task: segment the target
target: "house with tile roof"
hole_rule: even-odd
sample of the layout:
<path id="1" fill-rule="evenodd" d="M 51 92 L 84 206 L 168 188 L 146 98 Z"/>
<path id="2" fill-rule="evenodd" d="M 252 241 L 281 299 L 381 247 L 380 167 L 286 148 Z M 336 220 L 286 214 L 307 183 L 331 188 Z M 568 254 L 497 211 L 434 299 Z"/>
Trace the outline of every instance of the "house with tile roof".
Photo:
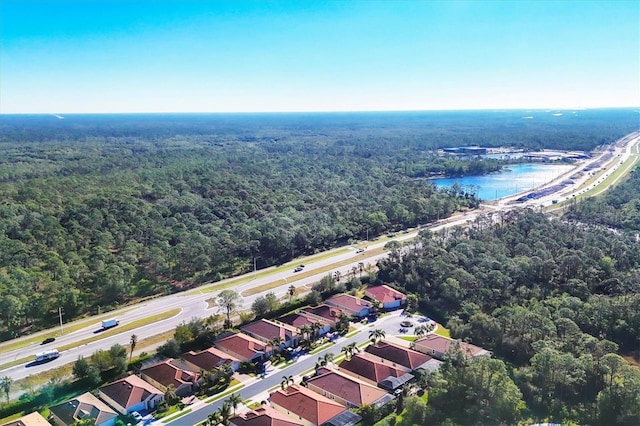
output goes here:
<path id="1" fill-rule="evenodd" d="M 242 327 L 241 331 L 247 335 L 257 339 L 268 345 L 276 338 L 282 339 L 284 347 L 294 347 L 298 345 L 299 335 L 297 328 L 294 327 L 287 324 L 281 323 L 266 319 L 262 319 L 248 324 Z"/>
<path id="2" fill-rule="evenodd" d="M 417 340 L 414 343 L 415 350 L 441 360 L 443 359 L 445 353 L 449 350 L 456 340 L 435 334 L 430 334 Z M 461 349 L 465 355 L 465 357 L 484 356 L 490 356 L 492 353 L 480 347 L 464 342 L 458 341 Z"/>
<path id="3" fill-rule="evenodd" d="M 361 318 L 368 316 L 373 308 L 373 304 L 360 298 L 346 294 L 336 294 L 324 302 L 328 305 L 336 307 L 349 315 L 352 315 Z"/>
<path id="4" fill-rule="evenodd" d="M 430 371 L 439 368 L 441 362 L 432 358 L 432 357 L 423 353 L 386 341 L 382 341 L 375 344 L 369 345 L 364 351 L 366 352 L 396 363 L 408 368 L 413 371 L 419 369 Z"/>
<path id="5" fill-rule="evenodd" d="M 331 324 L 331 328 L 334 328 L 339 321 L 339 317 L 344 312 L 338 308 L 334 306 L 330 306 L 326 304 L 322 304 L 314 307 L 307 307 L 300 311 L 306 315 L 310 316 L 312 318 L 316 318 L 323 319 L 327 321 Z"/>
<path id="6" fill-rule="evenodd" d="M 234 357 L 242 362 L 260 362 L 266 360 L 272 349 L 263 342 L 255 338 L 242 333 L 236 333 L 222 338 L 214 342 L 214 346 L 218 349 Z"/>
<path id="7" fill-rule="evenodd" d="M 378 286 L 370 287 L 365 290 L 364 296 L 374 301 L 381 303 L 382 307 L 387 310 L 398 309 L 406 304 L 407 298 L 405 294 L 386 285 L 380 285 Z"/>
<path id="8" fill-rule="evenodd" d="M 332 326 L 333 322 L 322 317 L 310 314 L 304 311 L 301 311 L 292 313 L 279 317 L 273 321 L 283 323 L 296 328 L 300 335 L 300 328 L 304 326 L 310 327 L 314 324 L 318 324 L 321 328 L 316 333 L 321 336 L 329 332 Z"/>
<path id="9" fill-rule="evenodd" d="M 111 426 L 115 425 L 118 415 L 118 413 L 91 393 L 87 392 L 74 398 L 53 406 L 49 407 L 52 423 L 58 426 L 69 426 L 78 421 L 88 419 L 94 419 L 93 425 L 98 426 Z"/>
<path id="10" fill-rule="evenodd" d="M 199 376 L 196 372 L 189 370 L 186 365 L 178 360 L 169 359 L 141 369 L 140 372 L 140 377 L 165 393 L 169 386 L 173 385 L 177 395 L 183 397 L 191 394 L 197 389 L 198 385 Z"/>
<path id="11" fill-rule="evenodd" d="M 341 371 L 323 367 L 318 370 L 315 376 L 307 380 L 307 387 L 312 390 L 335 401 L 348 407 L 360 407 L 364 405 L 375 405 L 387 397 L 387 392 L 369 383 L 367 383 Z"/>
<path id="12" fill-rule="evenodd" d="M 51 426 L 51 424 L 41 415 L 37 412 L 32 413 L 28 414 L 12 421 L 3 425 L 5 426 Z"/>
<path id="13" fill-rule="evenodd" d="M 273 408 L 291 417 L 296 423 L 306 426 L 316 426 L 321 425 L 345 411 L 346 407 L 328 398 L 301 386 L 293 385 L 283 389 L 279 389 L 270 394 L 270 401 Z"/>
<path id="14" fill-rule="evenodd" d="M 276 410 L 268 405 L 261 405 L 261 406 L 253 410 L 235 415 L 229 419 L 231 425 L 236 426 L 299 426 L 301 423 L 296 422 L 290 417 Z"/>
<path id="15" fill-rule="evenodd" d="M 390 361 L 375 355 L 365 352 L 356 354 L 349 360 L 344 360 L 339 366 L 339 370 L 352 375 L 359 379 L 369 382 L 376 385 L 390 376 L 395 377 L 400 377 L 407 373 L 410 373 L 410 369 L 393 361 Z"/>
<path id="16" fill-rule="evenodd" d="M 231 355 L 220 350 L 214 347 L 210 347 L 210 348 L 197 352 L 192 351 L 182 354 L 181 358 L 190 370 L 198 372 L 202 370 L 206 371 L 210 371 L 224 364 L 229 365 L 233 371 L 237 371 L 240 366 L 240 360 Z"/>
<path id="17" fill-rule="evenodd" d="M 154 409 L 158 404 L 164 400 L 164 395 L 162 391 L 135 375 L 131 375 L 103 386 L 98 389 L 99 397 L 101 399 L 122 414 L 126 415 L 134 411 L 146 411 Z"/>

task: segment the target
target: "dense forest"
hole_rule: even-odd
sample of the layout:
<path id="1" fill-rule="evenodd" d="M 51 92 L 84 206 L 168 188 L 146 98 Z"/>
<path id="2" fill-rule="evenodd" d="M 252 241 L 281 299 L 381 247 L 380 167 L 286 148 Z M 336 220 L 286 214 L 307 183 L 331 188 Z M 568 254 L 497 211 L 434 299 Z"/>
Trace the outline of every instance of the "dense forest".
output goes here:
<path id="1" fill-rule="evenodd" d="M 5 338 L 56 323 L 58 306 L 63 308 L 67 320 L 149 295 L 166 293 L 247 271 L 255 260 L 259 267 L 277 264 L 299 256 L 377 234 L 421 224 L 479 204 L 471 189 L 465 188 L 438 191 L 431 184 L 414 178 L 439 173 L 451 175 L 493 172 L 502 166 L 495 160 L 454 160 L 434 155 L 435 148 L 473 144 L 541 148 L 591 149 L 619 138 L 635 128 L 638 113 L 631 110 L 571 111 L 560 117 L 544 112 L 510 112 L 344 114 L 128 115 L 0 116 L 0 335 Z M 534 114 L 533 121 L 521 117 Z"/>
<path id="2" fill-rule="evenodd" d="M 535 211 L 523 210 L 481 217 L 467 228 L 459 228 L 436 234 L 424 230 L 417 243 L 397 250 L 388 258 L 379 261 L 379 278 L 417 294 L 424 310 L 447 324 L 453 336 L 494 351 L 494 362 L 452 360 L 428 382 L 435 388 L 422 415 L 425 422 L 439 424 L 447 420 L 459 424 L 512 423 L 519 419 L 549 420 L 559 423 L 636 425 L 640 420 L 640 369 L 630 365 L 620 355 L 640 357 L 640 242 L 634 233 L 618 232 L 601 226 L 561 219 L 552 219 Z M 489 393 L 483 383 L 500 379 L 502 393 Z M 627 188 L 621 185 L 616 191 L 626 193 Z"/>

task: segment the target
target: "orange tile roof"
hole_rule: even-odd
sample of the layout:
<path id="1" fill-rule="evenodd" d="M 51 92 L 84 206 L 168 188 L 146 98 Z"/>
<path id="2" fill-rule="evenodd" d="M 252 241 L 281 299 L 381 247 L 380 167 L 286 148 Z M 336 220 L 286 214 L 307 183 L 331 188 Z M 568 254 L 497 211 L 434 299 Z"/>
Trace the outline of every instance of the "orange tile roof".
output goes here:
<path id="1" fill-rule="evenodd" d="M 346 407 L 328 398 L 303 387 L 297 385 L 293 385 L 283 390 L 281 389 L 271 393 L 270 398 L 271 402 L 296 415 L 301 417 L 314 424 L 320 425 L 332 418 L 345 411 Z"/>
<path id="2" fill-rule="evenodd" d="M 327 300 L 327 303 L 334 304 L 340 308 L 356 313 L 360 312 L 364 308 L 370 308 L 373 306 L 372 303 L 356 297 L 346 294 L 339 294 L 334 296 Z"/>
<path id="3" fill-rule="evenodd" d="M 420 346 L 425 346 L 434 349 L 438 352 L 445 353 L 453 343 L 455 340 L 432 333 L 415 341 L 415 345 Z M 464 342 L 460 342 L 460 347 L 467 356 L 473 356 L 482 352 L 487 352 L 483 348 Z"/>

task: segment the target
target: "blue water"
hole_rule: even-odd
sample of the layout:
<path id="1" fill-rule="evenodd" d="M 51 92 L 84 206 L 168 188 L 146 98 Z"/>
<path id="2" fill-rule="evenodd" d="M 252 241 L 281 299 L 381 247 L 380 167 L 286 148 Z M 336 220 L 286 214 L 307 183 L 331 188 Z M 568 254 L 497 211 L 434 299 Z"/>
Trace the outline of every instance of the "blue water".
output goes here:
<path id="1" fill-rule="evenodd" d="M 486 175 L 462 177 L 463 178 L 440 178 L 429 180 L 438 187 L 450 187 L 456 182 L 464 188 L 471 192 L 477 192 L 479 198 L 486 201 L 490 201 L 528 191 L 534 188 L 545 184 L 565 173 L 571 170 L 575 166 L 569 165 L 529 164 L 521 164 L 505 167 L 506 171 L 501 173 Z"/>

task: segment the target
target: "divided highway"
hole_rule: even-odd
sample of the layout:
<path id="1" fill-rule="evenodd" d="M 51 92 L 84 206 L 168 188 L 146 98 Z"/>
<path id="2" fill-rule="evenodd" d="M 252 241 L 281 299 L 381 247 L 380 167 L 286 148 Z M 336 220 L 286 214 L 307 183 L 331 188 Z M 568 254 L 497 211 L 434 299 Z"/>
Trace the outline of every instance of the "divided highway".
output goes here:
<path id="1" fill-rule="evenodd" d="M 124 308 L 122 313 L 115 312 L 111 315 L 119 319 L 121 325 L 166 312 L 177 307 L 181 309 L 178 315 L 161 321 L 94 341 L 85 345 L 61 352 L 60 357 L 48 363 L 32 366 L 19 365 L 0 371 L 0 376 L 8 376 L 16 380 L 73 362 L 80 356 L 88 357 L 99 349 L 107 349 L 115 343 L 127 345 L 132 334 L 136 334 L 140 339 L 162 333 L 173 329 L 180 323 L 195 317 L 206 317 L 218 311 L 216 307 L 207 309 L 207 299 L 216 297 L 217 292 L 207 292 L 206 288 L 222 286 L 230 281 L 239 280 L 235 278 L 204 286 L 197 292 L 187 292 L 162 297 Z M 252 288 L 272 283 L 282 283 L 278 286 L 255 295 L 243 297 L 241 309 L 248 309 L 256 298 L 270 291 L 281 297 L 285 297 L 288 287 L 292 284 L 296 287 L 311 285 L 317 282 L 326 274 L 326 269 L 345 261 L 353 260 L 332 270 L 339 270 L 345 277 L 361 262 L 375 264 L 385 253 L 369 257 L 367 251 L 357 254 L 354 246 L 347 250 L 343 248 L 335 249 L 323 254 L 300 259 L 278 268 L 270 268 L 274 271 L 266 275 L 261 271 L 244 275 L 240 284 L 231 288 L 239 293 Z M 604 175 L 586 189 L 581 187 L 590 177 L 588 173 L 568 187 L 562 190 L 562 194 L 555 194 L 518 204 L 511 204 L 513 197 L 501 200 L 497 204 L 483 206 L 481 209 L 452 217 L 441 221 L 430 229 L 436 231 L 444 228 L 466 224 L 482 214 L 525 207 L 542 207 L 551 205 L 553 199 L 561 198 L 566 199 L 598 186 L 606 187 L 606 178 L 634 154 L 633 147 L 640 142 L 640 130 L 627 136 L 616 143 L 614 155 L 608 163 L 600 167 L 608 169 Z M 27 357 L 33 357 L 36 353 L 93 337 L 102 326 L 97 318 L 94 324 L 57 338 L 55 342 L 46 345 L 32 344 L 13 350 L 4 350 L 0 345 L 0 366 Z M 293 271 L 299 263 L 305 263 L 304 274 L 318 270 L 317 274 L 298 279 Z M 596 157 L 557 179 L 550 184 L 563 180 L 601 158 Z M 417 236 L 418 231 L 414 230 L 405 234 L 400 234 L 392 239 L 399 241 L 407 240 Z M 388 240 L 380 242 L 370 242 L 368 247 L 369 251 L 383 246 Z"/>

